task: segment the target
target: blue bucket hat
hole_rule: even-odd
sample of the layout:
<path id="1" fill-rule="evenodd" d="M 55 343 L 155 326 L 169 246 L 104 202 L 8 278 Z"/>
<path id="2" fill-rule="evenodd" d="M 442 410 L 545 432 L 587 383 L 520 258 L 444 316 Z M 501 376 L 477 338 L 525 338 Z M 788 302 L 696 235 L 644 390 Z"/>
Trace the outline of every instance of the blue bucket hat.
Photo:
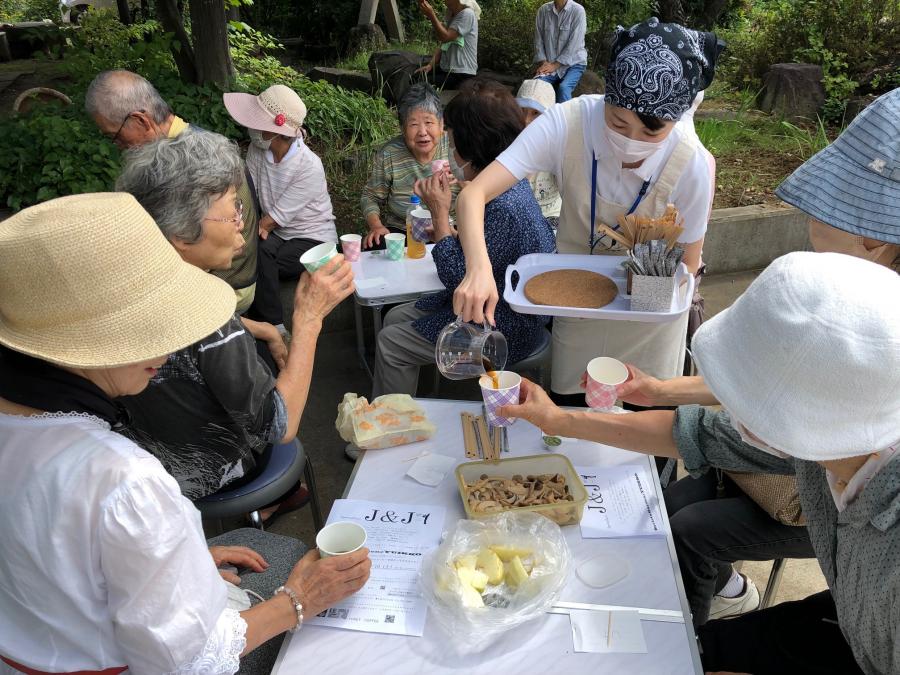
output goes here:
<path id="1" fill-rule="evenodd" d="M 878 98 L 862 111 L 833 143 L 803 164 L 776 189 L 776 196 L 817 220 L 848 233 L 900 245 L 900 87 Z"/>

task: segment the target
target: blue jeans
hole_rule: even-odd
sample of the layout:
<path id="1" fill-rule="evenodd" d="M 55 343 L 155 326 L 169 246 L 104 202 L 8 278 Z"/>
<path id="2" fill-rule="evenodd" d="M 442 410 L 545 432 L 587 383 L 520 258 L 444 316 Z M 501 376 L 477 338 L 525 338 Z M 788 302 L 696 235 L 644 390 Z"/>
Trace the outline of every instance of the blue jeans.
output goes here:
<path id="1" fill-rule="evenodd" d="M 570 66 L 562 78 L 556 72 L 546 75 L 539 76 L 535 79 L 540 79 L 548 82 L 553 85 L 556 90 L 556 101 L 560 103 L 570 100 L 573 92 L 581 78 L 586 66 L 584 63 Z"/>

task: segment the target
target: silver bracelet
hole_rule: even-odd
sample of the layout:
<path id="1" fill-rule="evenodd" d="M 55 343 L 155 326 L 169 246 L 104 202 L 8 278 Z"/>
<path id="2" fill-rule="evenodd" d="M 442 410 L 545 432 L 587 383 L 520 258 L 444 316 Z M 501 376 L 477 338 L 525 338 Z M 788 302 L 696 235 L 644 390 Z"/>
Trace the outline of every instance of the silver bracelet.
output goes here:
<path id="1" fill-rule="evenodd" d="M 273 597 L 281 592 L 287 595 L 292 604 L 297 615 L 297 622 L 295 626 L 289 630 L 293 633 L 297 632 L 302 626 L 304 618 L 303 611 L 303 606 L 296 592 L 292 589 L 286 586 L 282 585 L 273 592 Z"/>

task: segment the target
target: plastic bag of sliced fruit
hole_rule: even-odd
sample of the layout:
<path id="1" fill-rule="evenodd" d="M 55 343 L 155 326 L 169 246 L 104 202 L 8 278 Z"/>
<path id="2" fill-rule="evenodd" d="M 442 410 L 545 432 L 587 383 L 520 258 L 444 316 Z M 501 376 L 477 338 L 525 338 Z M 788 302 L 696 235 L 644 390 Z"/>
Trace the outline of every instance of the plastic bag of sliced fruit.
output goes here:
<path id="1" fill-rule="evenodd" d="M 472 653 L 482 651 L 494 641 L 498 635 L 543 615 L 558 598 L 570 572 L 570 553 L 559 526 L 544 516 L 525 512 L 505 512 L 496 516 L 478 521 L 460 520 L 438 548 L 423 563 L 420 574 L 420 585 L 429 607 L 429 614 L 451 638 L 458 653 Z"/>

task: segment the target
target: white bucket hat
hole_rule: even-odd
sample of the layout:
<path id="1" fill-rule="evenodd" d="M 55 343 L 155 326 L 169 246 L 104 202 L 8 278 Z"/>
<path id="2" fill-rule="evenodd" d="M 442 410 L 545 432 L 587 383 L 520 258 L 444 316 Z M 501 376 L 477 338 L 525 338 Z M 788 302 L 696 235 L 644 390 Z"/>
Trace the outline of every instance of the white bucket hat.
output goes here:
<path id="1" fill-rule="evenodd" d="M 814 461 L 847 458 L 881 450 L 900 440 L 900 276 L 885 267 L 842 254 L 801 252 L 784 255 L 772 263 L 733 305 L 702 325 L 693 339 L 693 355 L 706 382 L 713 394 L 751 433 L 767 445 L 799 459 Z"/>
<path id="2" fill-rule="evenodd" d="M 183 348 L 218 330 L 235 312 L 235 294 L 227 283 L 183 261 L 149 215 L 132 196 L 124 193 L 99 193 L 60 198 L 23 210 L 0 224 L 0 343 L 14 350 L 59 365 L 89 369 L 121 366 L 156 359 Z"/>
<path id="3" fill-rule="evenodd" d="M 240 125 L 251 129 L 294 137 L 300 136 L 303 123 L 307 113 L 307 108 L 298 94 L 285 85 L 274 84 L 257 96 L 243 93 L 226 93 L 223 97 L 224 104 L 231 117 Z"/>
<path id="4" fill-rule="evenodd" d="M 516 97 L 516 101 L 519 106 L 533 109 L 540 113 L 544 113 L 549 108 L 556 103 L 556 96 L 554 88 L 550 83 L 543 80 L 535 79 L 528 79 L 523 82 L 518 91 Z"/>

